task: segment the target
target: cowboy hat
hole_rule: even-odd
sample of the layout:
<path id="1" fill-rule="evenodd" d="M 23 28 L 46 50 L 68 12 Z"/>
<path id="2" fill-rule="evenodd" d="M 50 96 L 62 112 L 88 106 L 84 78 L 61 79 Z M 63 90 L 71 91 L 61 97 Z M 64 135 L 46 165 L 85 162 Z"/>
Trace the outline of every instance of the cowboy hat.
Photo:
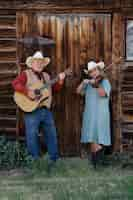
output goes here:
<path id="1" fill-rule="evenodd" d="M 48 57 L 43 57 L 43 55 L 41 51 L 37 51 L 32 55 L 34 56 L 29 56 L 26 60 L 26 64 L 30 69 L 32 66 L 33 59 L 34 60 L 40 60 L 44 61 L 44 66 L 47 66 L 50 62 L 50 58 Z"/>
<path id="2" fill-rule="evenodd" d="M 88 68 L 83 71 L 87 74 L 89 74 L 87 73 L 94 69 L 98 67 L 101 69 L 104 69 L 105 65 L 103 61 L 101 61 L 97 63 L 93 61 L 89 61 L 91 62 L 88 62 L 87 67 Z"/>

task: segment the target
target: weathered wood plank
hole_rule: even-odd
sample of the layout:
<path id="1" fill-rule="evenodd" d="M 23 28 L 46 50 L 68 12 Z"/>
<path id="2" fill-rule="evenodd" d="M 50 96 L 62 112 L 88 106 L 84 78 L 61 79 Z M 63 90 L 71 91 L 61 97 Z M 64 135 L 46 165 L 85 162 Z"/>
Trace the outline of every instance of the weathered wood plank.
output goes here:
<path id="1" fill-rule="evenodd" d="M 2 72 L 4 70 L 8 70 L 11 71 L 9 70 L 13 71 L 16 70 L 16 64 L 12 63 L 0 63 L 0 71 Z"/>
<path id="2" fill-rule="evenodd" d="M 93 20 L 92 28 L 91 37 L 91 50 L 93 53 L 93 57 L 91 59 L 95 60 L 96 56 L 96 22 L 95 18 L 91 19 Z"/>
<path id="3" fill-rule="evenodd" d="M 3 53 L 5 51 L 9 51 L 9 52 L 14 49 L 16 48 L 16 39 L 12 38 L 11 39 L 7 38 L 2 38 L 4 39 L 0 39 L 0 49 L 2 50 L 3 48 Z"/>
<path id="4" fill-rule="evenodd" d="M 26 2 L 18 0 L 19 1 L 12 2 L 11 4 L 11 1 L 1 1 L 0 8 L 0 9 L 4 8 L 5 9 L 9 8 L 7 9 L 47 9 L 45 8 L 49 9 L 53 7 L 54 9 L 62 6 L 63 7 L 74 7 L 72 6 L 82 7 L 86 6 L 91 8 L 95 8 L 95 7 L 99 8 L 103 7 L 103 3 L 102 1 L 100 2 L 96 0 L 83 0 L 85 1 L 77 0 L 73 1 L 67 0 L 62 1 L 56 0 L 50 0 L 40 1 L 38 2 L 34 1 Z"/>
<path id="5" fill-rule="evenodd" d="M 14 9 L 19 10 L 43 10 L 48 11 L 55 12 L 55 10 L 67 12 L 69 11 L 76 10 L 80 11 L 84 9 L 94 10 L 104 11 L 105 10 L 111 11 L 117 9 L 117 10 L 121 8 L 132 8 L 133 4 L 132 0 L 107 0 L 109 1 L 103 0 L 83 0 L 85 1 L 77 0 L 72 1 L 68 0 L 62 0 L 64 1 L 55 0 L 48 0 L 42 1 L 44 0 L 38 1 L 33 1 L 31 0 L 30 2 L 26 1 L 25 2 L 21 0 L 14 1 L 8 0 L 7 1 L 1 0 L 0 7 L 0 9 L 9 9 L 10 11 Z"/>
<path id="6" fill-rule="evenodd" d="M 114 0 L 104 0 L 104 7 L 103 5 L 104 9 L 109 9 L 113 8 L 114 9 L 122 7 L 121 6 L 121 0 L 116 0 L 118 1 Z"/>
<path id="7" fill-rule="evenodd" d="M 13 133 L 15 139 L 16 129 L 17 131 L 17 129 L 13 127 L 14 128 L 8 127 L 10 128 L 6 127 L 0 127 L 0 134 L 5 134 L 5 132 L 8 136 L 8 134 Z"/>
<path id="8" fill-rule="evenodd" d="M 121 130 L 120 128 L 119 121 L 121 114 L 121 99 L 119 94 L 120 90 L 120 82 L 118 82 L 120 79 L 121 78 L 117 76 L 120 75 L 120 68 L 115 65 L 114 66 L 112 71 L 113 83 L 113 90 L 115 89 L 117 89 L 117 91 L 115 94 L 112 90 L 113 100 L 113 102 L 112 102 L 114 106 L 113 107 L 113 112 L 114 120 L 116 119 L 117 122 L 114 128 L 115 133 L 115 137 L 114 139 L 115 141 L 114 148 L 116 151 L 120 149 L 119 148 L 121 143 Z M 123 41 L 123 30 L 124 32 L 123 25 L 122 16 L 120 13 L 116 13 L 113 15 L 112 28 L 112 60 L 115 64 L 115 61 L 121 56 L 123 56 L 123 49 L 121 41 Z"/>
<path id="9" fill-rule="evenodd" d="M 68 40 L 68 44 L 69 50 L 68 48 L 69 53 L 68 60 L 68 66 L 70 66 L 73 71 L 74 69 L 74 56 L 73 53 L 74 55 L 74 50 L 73 43 L 74 45 L 73 39 L 74 41 L 73 35 L 74 37 L 73 32 L 73 22 L 71 19 L 70 21 L 68 17 L 66 22 L 67 30 Z M 64 54 L 66 52 L 65 50 Z"/>
<path id="10" fill-rule="evenodd" d="M 14 37 L 12 38 L 16 37 L 16 29 L 5 29 L 4 27 L 0 27 L 0 37 L 3 38 L 10 37 Z"/>
<path id="11" fill-rule="evenodd" d="M 107 65 L 111 63 L 112 61 L 112 37 L 111 33 L 112 31 L 111 16 L 107 16 L 104 20 L 104 60 Z M 102 37 L 103 36 L 99 37 L 102 38 Z M 102 46 L 102 45 L 103 44 L 99 45 Z"/>
<path id="12" fill-rule="evenodd" d="M 131 0 L 122 0 L 121 3 L 121 7 L 128 8 L 130 7 L 131 9 L 133 6 L 133 1 Z"/>
<path id="13" fill-rule="evenodd" d="M 88 59 L 89 59 L 88 56 L 88 47 L 89 37 L 88 33 L 89 25 L 88 23 L 89 17 L 85 16 L 87 17 L 81 17 L 80 20 L 80 26 L 79 24 L 80 32 L 80 42 L 79 40 L 80 44 L 79 48 L 80 50 L 80 64 L 81 66 L 87 63 Z M 79 71 L 78 72 L 79 74 Z"/>
<path id="14" fill-rule="evenodd" d="M 56 60 L 56 70 L 58 74 L 60 71 L 62 71 L 63 65 L 64 64 L 63 61 L 63 48 L 62 50 L 63 46 L 62 44 L 63 42 L 63 19 L 57 17 L 56 20 L 56 43 L 55 41 L 56 45 L 56 56 L 55 54 Z"/>
<path id="15" fill-rule="evenodd" d="M 16 27 L 16 16 L 14 15 L 0 15 L 0 29 L 3 28 L 11 29 L 15 29 Z"/>
<path id="16" fill-rule="evenodd" d="M 80 73 L 79 72 L 80 62 L 80 45 L 79 47 L 80 43 L 79 30 L 80 25 L 79 18 L 78 16 L 74 16 L 73 21 L 73 48 L 74 64 L 73 69 L 76 74 Z M 69 45 L 68 48 L 69 50 Z M 69 57 L 69 54 L 68 55 Z"/>
<path id="17" fill-rule="evenodd" d="M 0 52 L 0 60 L 3 61 L 16 61 L 16 52 L 12 52 L 10 51 L 8 52 Z"/>
<path id="18" fill-rule="evenodd" d="M 93 31 L 93 18 L 92 17 L 88 17 L 88 43 L 87 52 L 88 60 L 93 59 L 95 55 L 94 54 L 92 43 Z"/>
<path id="19" fill-rule="evenodd" d="M 95 59 L 98 60 L 102 60 L 107 61 L 105 60 L 104 59 L 104 47 L 103 49 L 104 45 L 104 28 L 105 30 L 104 24 L 104 20 L 105 20 L 103 16 L 99 16 L 101 17 L 97 17 L 95 20 L 95 24 L 96 36 L 96 40 L 95 38 L 96 42 L 96 48 L 95 48 L 96 50 L 95 55 Z M 111 42 L 109 41 L 108 41 L 109 43 Z"/>

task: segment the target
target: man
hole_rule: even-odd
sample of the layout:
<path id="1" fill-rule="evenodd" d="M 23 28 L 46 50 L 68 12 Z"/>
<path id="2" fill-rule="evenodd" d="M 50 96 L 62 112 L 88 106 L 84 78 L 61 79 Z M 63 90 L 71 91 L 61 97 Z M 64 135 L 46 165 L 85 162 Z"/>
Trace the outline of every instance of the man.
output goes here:
<path id="1" fill-rule="evenodd" d="M 48 99 L 41 102 L 37 108 L 34 111 L 30 112 L 25 112 L 24 115 L 26 138 L 26 139 L 28 151 L 33 157 L 35 159 L 39 158 L 40 154 L 40 152 L 38 140 L 38 134 L 40 125 L 40 123 L 44 130 L 44 140 L 47 146 L 48 152 L 50 159 L 50 161 L 54 161 L 55 162 L 58 158 L 59 157 L 57 143 L 56 130 L 52 113 L 51 113 L 50 109 L 52 98 L 52 91 L 56 91 L 60 90 L 63 84 L 65 76 L 65 72 L 61 72 L 58 76 L 57 82 L 52 86 L 49 84 L 47 88 L 49 96 Z M 43 72 L 44 68 L 50 63 L 50 58 L 48 57 L 43 57 L 43 56 L 42 52 L 38 51 L 37 50 L 34 55 L 27 58 L 26 60 L 26 64 L 29 69 L 24 70 L 21 74 L 17 76 L 17 77 L 12 83 L 14 90 L 23 94 L 27 96 L 30 100 L 34 101 L 38 98 L 38 94 L 36 94 L 35 90 L 33 90 L 31 86 L 36 83 L 47 83 L 50 81 L 50 77 L 47 72 Z"/>

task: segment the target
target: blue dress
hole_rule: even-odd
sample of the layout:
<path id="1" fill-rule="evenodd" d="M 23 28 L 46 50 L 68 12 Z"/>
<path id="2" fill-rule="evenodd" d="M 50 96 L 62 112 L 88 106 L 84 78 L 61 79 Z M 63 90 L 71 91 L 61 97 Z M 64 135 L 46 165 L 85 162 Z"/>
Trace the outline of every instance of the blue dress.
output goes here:
<path id="1" fill-rule="evenodd" d="M 93 87 L 89 84 L 84 84 L 82 90 L 82 91 L 85 95 L 85 106 L 83 114 L 83 119 L 81 133 L 81 143 L 93 143 L 107 145 L 107 146 L 111 144 L 110 129 L 110 121 L 109 104 L 109 100 L 110 96 L 111 86 L 108 80 L 104 78 L 100 84 L 101 86 L 105 91 L 107 96 L 103 97 L 99 96 L 99 95 L 96 88 Z"/>

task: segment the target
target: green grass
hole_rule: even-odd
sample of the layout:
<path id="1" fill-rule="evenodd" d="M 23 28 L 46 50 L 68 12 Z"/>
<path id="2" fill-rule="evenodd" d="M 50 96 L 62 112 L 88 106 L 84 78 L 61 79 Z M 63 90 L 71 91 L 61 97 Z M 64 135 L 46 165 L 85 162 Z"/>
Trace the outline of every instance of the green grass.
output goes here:
<path id="1" fill-rule="evenodd" d="M 0 172 L 0 200 L 133 200 L 133 167 L 127 167 L 123 169 L 120 162 L 113 162 L 110 166 L 106 167 L 100 167 L 96 170 L 93 169 L 90 163 L 85 159 L 81 160 L 80 158 L 70 158 L 59 160 L 56 165 L 52 170 L 50 174 L 47 171 L 47 159 L 43 158 L 39 160 L 32 163 L 31 169 L 26 169 L 12 170 L 9 172 Z"/>

